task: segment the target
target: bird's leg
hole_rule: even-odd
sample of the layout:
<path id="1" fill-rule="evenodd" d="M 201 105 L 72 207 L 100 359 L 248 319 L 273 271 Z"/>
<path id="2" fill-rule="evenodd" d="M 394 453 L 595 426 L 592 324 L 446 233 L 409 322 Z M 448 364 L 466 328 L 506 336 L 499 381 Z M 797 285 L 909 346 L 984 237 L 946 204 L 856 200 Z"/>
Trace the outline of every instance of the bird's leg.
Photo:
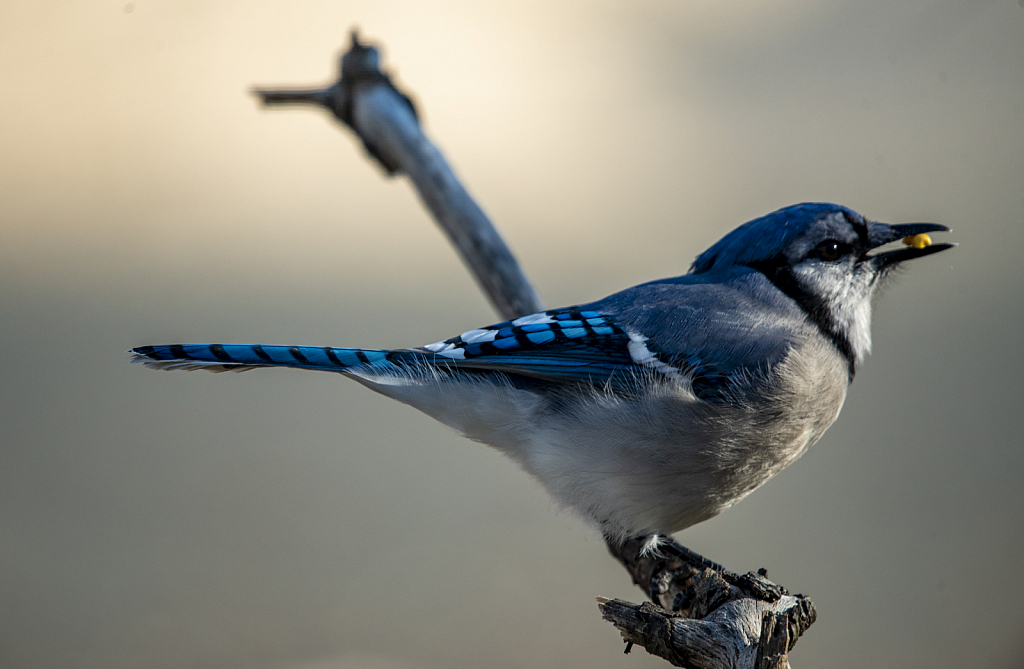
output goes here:
<path id="1" fill-rule="evenodd" d="M 644 590 L 651 600 L 667 610 L 681 612 L 688 610 L 694 591 L 693 577 L 707 570 L 718 573 L 726 583 L 735 583 L 739 578 L 737 574 L 683 546 L 671 538 L 663 535 L 645 535 L 631 538 L 623 541 L 606 537 L 606 543 L 610 552 L 630 574 L 635 584 Z"/>

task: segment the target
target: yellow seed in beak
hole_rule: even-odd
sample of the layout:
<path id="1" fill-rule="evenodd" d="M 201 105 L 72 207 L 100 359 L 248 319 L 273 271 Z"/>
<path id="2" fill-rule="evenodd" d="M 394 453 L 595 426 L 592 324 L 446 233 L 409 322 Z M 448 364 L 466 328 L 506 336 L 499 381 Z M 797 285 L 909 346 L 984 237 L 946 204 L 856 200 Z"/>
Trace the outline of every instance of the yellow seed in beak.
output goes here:
<path id="1" fill-rule="evenodd" d="M 929 235 L 923 233 L 901 239 L 903 243 L 916 249 L 922 249 L 931 245 L 932 241 Z"/>

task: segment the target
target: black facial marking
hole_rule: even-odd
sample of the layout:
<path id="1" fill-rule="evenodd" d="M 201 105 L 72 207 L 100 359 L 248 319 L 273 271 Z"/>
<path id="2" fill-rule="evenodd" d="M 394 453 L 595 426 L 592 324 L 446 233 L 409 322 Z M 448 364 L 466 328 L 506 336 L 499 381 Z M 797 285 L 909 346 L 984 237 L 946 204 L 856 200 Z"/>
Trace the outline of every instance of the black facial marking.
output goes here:
<path id="1" fill-rule="evenodd" d="M 853 379 L 855 372 L 855 357 L 852 344 L 847 336 L 838 326 L 833 317 L 825 299 L 812 293 L 801 286 L 784 256 L 780 255 L 766 261 L 761 261 L 748 265 L 753 269 L 764 274 L 775 287 L 795 301 L 819 330 L 833 345 L 847 361 L 849 380 Z"/>
<path id="2" fill-rule="evenodd" d="M 844 212 L 844 216 L 847 222 L 853 227 L 859 238 L 860 243 L 859 248 L 869 248 L 869 231 L 868 226 L 865 222 L 856 219 Z"/>

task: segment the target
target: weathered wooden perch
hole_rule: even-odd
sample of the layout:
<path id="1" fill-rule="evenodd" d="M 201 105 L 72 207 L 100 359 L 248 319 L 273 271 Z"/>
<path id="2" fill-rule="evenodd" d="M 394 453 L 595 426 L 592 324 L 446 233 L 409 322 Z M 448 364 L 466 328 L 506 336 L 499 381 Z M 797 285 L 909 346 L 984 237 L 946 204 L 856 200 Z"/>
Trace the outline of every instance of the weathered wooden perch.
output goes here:
<path id="1" fill-rule="evenodd" d="M 791 595 L 786 589 L 767 580 L 764 570 L 739 575 L 706 559 L 673 541 L 662 538 L 654 551 L 645 551 L 649 537 L 638 537 L 619 546 L 609 543 L 609 550 L 629 572 L 635 584 L 644 589 L 653 602 L 638 606 L 621 600 L 597 599 L 603 616 L 617 627 L 628 645 L 642 645 L 649 653 L 660 656 L 676 666 L 698 669 L 741 668 L 767 669 L 788 667 L 788 652 L 817 616 L 811 600 L 799 595 Z"/>
<path id="2" fill-rule="evenodd" d="M 626 568 L 633 580 L 654 602 L 637 606 L 621 600 L 597 599 L 603 616 L 619 629 L 629 649 L 636 644 L 678 666 L 699 669 L 788 669 L 788 652 L 817 616 L 811 601 L 768 581 L 763 570 L 741 576 L 689 550 L 669 538 L 659 536 L 652 546 L 651 537 L 638 537 L 620 544 L 608 542 L 609 551 Z M 361 44 L 353 31 L 351 47 L 342 55 L 340 80 L 324 89 L 255 89 L 265 105 L 308 104 L 327 108 L 359 137 L 367 151 L 390 175 L 407 174 L 412 181 L 425 205 L 448 236 L 501 317 L 508 319 L 542 310 L 540 300 L 497 230 L 463 187 L 440 152 L 423 133 L 414 104 L 380 68 L 379 52 L 373 47 Z"/>

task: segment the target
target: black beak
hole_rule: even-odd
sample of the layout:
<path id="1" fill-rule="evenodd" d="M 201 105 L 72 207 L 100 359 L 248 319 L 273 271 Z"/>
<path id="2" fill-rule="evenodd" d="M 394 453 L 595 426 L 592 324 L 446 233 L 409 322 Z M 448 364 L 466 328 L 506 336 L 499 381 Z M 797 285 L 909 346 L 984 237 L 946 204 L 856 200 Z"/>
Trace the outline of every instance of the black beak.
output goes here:
<path id="1" fill-rule="evenodd" d="M 936 232 L 948 232 L 949 228 L 940 224 L 926 223 L 913 223 L 893 225 L 877 223 L 871 223 L 869 228 L 870 250 L 895 241 L 922 234 Z M 873 256 L 865 254 L 862 260 L 869 261 L 879 270 L 890 267 L 905 261 L 930 255 L 957 246 L 952 243 L 941 243 L 939 244 L 930 244 L 921 248 L 911 246 L 878 254 Z"/>

